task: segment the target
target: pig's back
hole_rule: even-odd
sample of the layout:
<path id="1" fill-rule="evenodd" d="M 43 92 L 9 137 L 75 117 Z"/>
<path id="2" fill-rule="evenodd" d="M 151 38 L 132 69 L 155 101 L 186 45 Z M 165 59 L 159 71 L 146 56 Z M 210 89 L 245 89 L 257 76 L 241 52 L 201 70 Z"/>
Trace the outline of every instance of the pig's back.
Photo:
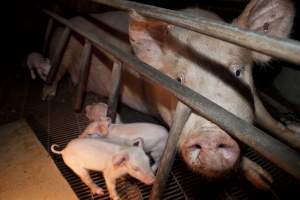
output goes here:
<path id="1" fill-rule="evenodd" d="M 103 141 L 101 139 L 89 138 L 79 138 L 71 141 L 62 152 L 63 159 L 68 166 L 68 164 L 72 165 L 74 163 L 79 164 L 85 168 L 92 170 L 102 170 L 107 167 L 108 161 L 111 161 L 113 155 L 119 151 L 120 151 L 120 146 L 115 144 Z"/>
<path id="2" fill-rule="evenodd" d="M 114 124 L 112 125 L 111 134 L 126 137 L 133 137 L 143 135 L 151 135 L 162 136 L 167 135 L 167 132 L 165 128 L 159 125 L 150 123 L 130 123 L 126 124 Z"/>
<path id="3" fill-rule="evenodd" d="M 124 141 L 133 140 L 140 137 L 144 140 L 145 149 L 152 149 L 154 145 L 155 145 L 159 142 L 157 141 L 166 140 L 168 136 L 168 134 L 167 130 L 163 127 L 162 126 L 150 123 L 131 123 L 127 124 L 114 124 L 110 130 L 108 137 L 111 137 L 112 139 L 119 138 Z M 127 142 L 122 142 L 125 143 Z"/>

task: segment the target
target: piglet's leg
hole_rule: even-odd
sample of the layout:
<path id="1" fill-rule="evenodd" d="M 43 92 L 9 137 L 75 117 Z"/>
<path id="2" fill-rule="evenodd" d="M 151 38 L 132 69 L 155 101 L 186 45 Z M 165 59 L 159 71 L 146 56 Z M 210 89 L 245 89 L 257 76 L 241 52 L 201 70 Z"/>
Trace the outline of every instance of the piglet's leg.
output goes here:
<path id="1" fill-rule="evenodd" d="M 107 188 L 108 191 L 111 198 L 111 199 L 116 200 L 121 200 L 121 199 L 117 193 L 116 188 L 116 179 L 109 174 L 104 173 L 103 175 L 104 175 L 105 180 Z"/>
<path id="2" fill-rule="evenodd" d="M 43 89 L 42 94 L 42 100 L 46 100 L 48 98 L 54 97 L 56 94 L 56 92 L 58 84 L 65 74 L 67 73 L 68 67 L 66 64 L 62 64 L 59 68 L 59 70 L 51 86 L 46 84 Z"/>
<path id="3" fill-rule="evenodd" d="M 100 195 L 100 196 L 104 194 L 104 192 L 102 188 L 96 185 L 90 177 L 90 176 L 87 170 L 79 166 L 73 166 L 71 167 L 69 166 L 81 179 L 90 189 L 93 194 L 95 194 Z"/>
<path id="4" fill-rule="evenodd" d="M 152 157 L 154 161 L 154 163 L 151 167 L 153 171 L 153 172 L 157 172 L 156 171 L 159 166 L 161 157 L 165 146 L 165 144 L 160 144 L 158 145 L 152 150 L 150 154 Z"/>

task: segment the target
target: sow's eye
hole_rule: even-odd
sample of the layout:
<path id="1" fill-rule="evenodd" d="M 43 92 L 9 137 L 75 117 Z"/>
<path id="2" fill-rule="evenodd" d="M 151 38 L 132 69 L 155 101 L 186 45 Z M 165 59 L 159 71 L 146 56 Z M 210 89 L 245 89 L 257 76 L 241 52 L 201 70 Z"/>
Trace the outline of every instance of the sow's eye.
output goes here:
<path id="1" fill-rule="evenodd" d="M 235 76 L 238 77 L 240 76 L 241 72 L 241 71 L 242 70 L 239 69 L 235 70 Z"/>

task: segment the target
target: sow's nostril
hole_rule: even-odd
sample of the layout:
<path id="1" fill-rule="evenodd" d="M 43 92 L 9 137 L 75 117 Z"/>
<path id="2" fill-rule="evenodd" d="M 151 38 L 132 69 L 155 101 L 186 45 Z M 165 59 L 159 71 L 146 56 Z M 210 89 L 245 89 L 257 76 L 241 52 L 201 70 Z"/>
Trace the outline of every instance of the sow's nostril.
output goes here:
<path id="1" fill-rule="evenodd" d="M 195 144 L 189 147 L 192 149 L 201 149 L 202 148 L 201 145 L 197 144 Z"/>
<path id="2" fill-rule="evenodd" d="M 227 161 L 232 162 L 234 162 L 237 158 L 238 157 L 233 146 L 228 145 L 223 143 L 219 143 L 221 144 L 217 145 L 217 151 L 219 151 Z"/>
<path id="3" fill-rule="evenodd" d="M 201 152 L 201 147 L 202 149 L 201 145 L 197 144 L 192 144 L 194 145 L 190 145 L 188 148 L 189 155 L 190 157 L 190 161 L 193 162 L 198 162 L 199 160 L 199 159 Z"/>
<path id="4" fill-rule="evenodd" d="M 216 147 L 221 148 L 227 148 L 229 146 L 223 143 L 220 144 Z"/>

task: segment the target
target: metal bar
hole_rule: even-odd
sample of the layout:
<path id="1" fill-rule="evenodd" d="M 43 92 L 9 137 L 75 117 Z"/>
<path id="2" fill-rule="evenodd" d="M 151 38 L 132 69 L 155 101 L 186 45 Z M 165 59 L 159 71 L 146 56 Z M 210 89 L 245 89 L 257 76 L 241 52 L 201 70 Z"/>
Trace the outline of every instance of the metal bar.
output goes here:
<path id="1" fill-rule="evenodd" d="M 179 26 L 213 37 L 235 44 L 260 52 L 278 58 L 298 64 L 300 64 L 300 43 L 299 41 L 283 38 L 273 37 L 247 30 L 224 22 L 208 19 L 200 16 L 196 18 L 185 13 L 178 11 L 171 10 L 124 0 L 91 0 L 91 1 L 116 8 L 128 11 L 135 10 L 142 15 L 167 22 Z"/>
<path id="2" fill-rule="evenodd" d="M 118 105 L 118 101 L 120 94 L 121 77 L 122 71 L 122 63 L 118 61 L 115 61 L 113 65 L 112 76 L 112 89 L 111 89 L 108 101 L 108 116 L 111 118 L 112 122 L 115 122 L 117 106 Z"/>
<path id="3" fill-rule="evenodd" d="M 300 155 L 292 149 L 255 127 L 251 124 L 246 122 L 204 97 L 176 81 L 152 67 L 144 63 L 137 58 L 126 52 L 124 52 L 106 41 L 102 40 L 100 36 L 90 31 L 86 31 L 78 28 L 78 27 L 67 20 L 59 16 L 52 12 L 44 10 L 46 13 L 57 20 L 88 39 L 104 51 L 111 53 L 116 58 L 122 61 L 126 69 L 129 68 L 136 71 L 147 78 L 150 81 L 159 85 L 171 93 L 183 102 L 199 113 L 200 115 L 218 125 L 232 136 L 238 139 L 252 148 L 269 160 L 271 161 L 300 180 Z"/>
<path id="4" fill-rule="evenodd" d="M 46 55 L 47 51 L 47 47 L 48 45 L 51 32 L 52 32 L 53 26 L 54 21 L 53 18 L 50 18 L 48 22 L 46 31 L 44 40 L 43 49 L 43 54 Z"/>
<path id="5" fill-rule="evenodd" d="M 70 32 L 70 28 L 66 27 L 63 32 L 60 39 L 56 50 L 51 63 L 52 67 L 51 68 L 46 82 L 48 83 L 46 84 L 51 84 L 53 80 L 53 79 L 57 72 L 64 52 L 64 50 L 70 36 L 71 30 Z"/>
<path id="6" fill-rule="evenodd" d="M 83 98 L 87 87 L 89 73 L 90 71 L 90 70 L 91 50 L 92 46 L 90 42 L 87 40 L 86 40 L 82 51 L 80 63 L 79 68 L 80 69 L 78 86 L 77 87 L 77 91 L 75 103 L 74 110 L 78 112 L 81 111 Z"/>
<path id="7" fill-rule="evenodd" d="M 151 194 L 149 199 L 151 200 L 155 200 L 160 199 L 163 192 L 164 188 L 166 188 L 168 177 L 171 171 L 175 158 L 177 150 L 177 145 L 183 128 L 187 120 L 191 113 L 191 109 L 179 101 L 176 108 L 175 116 L 172 123 L 167 142 L 163 155 L 161 159 L 160 165 L 157 172 L 156 177 L 156 181 L 152 188 Z"/>

